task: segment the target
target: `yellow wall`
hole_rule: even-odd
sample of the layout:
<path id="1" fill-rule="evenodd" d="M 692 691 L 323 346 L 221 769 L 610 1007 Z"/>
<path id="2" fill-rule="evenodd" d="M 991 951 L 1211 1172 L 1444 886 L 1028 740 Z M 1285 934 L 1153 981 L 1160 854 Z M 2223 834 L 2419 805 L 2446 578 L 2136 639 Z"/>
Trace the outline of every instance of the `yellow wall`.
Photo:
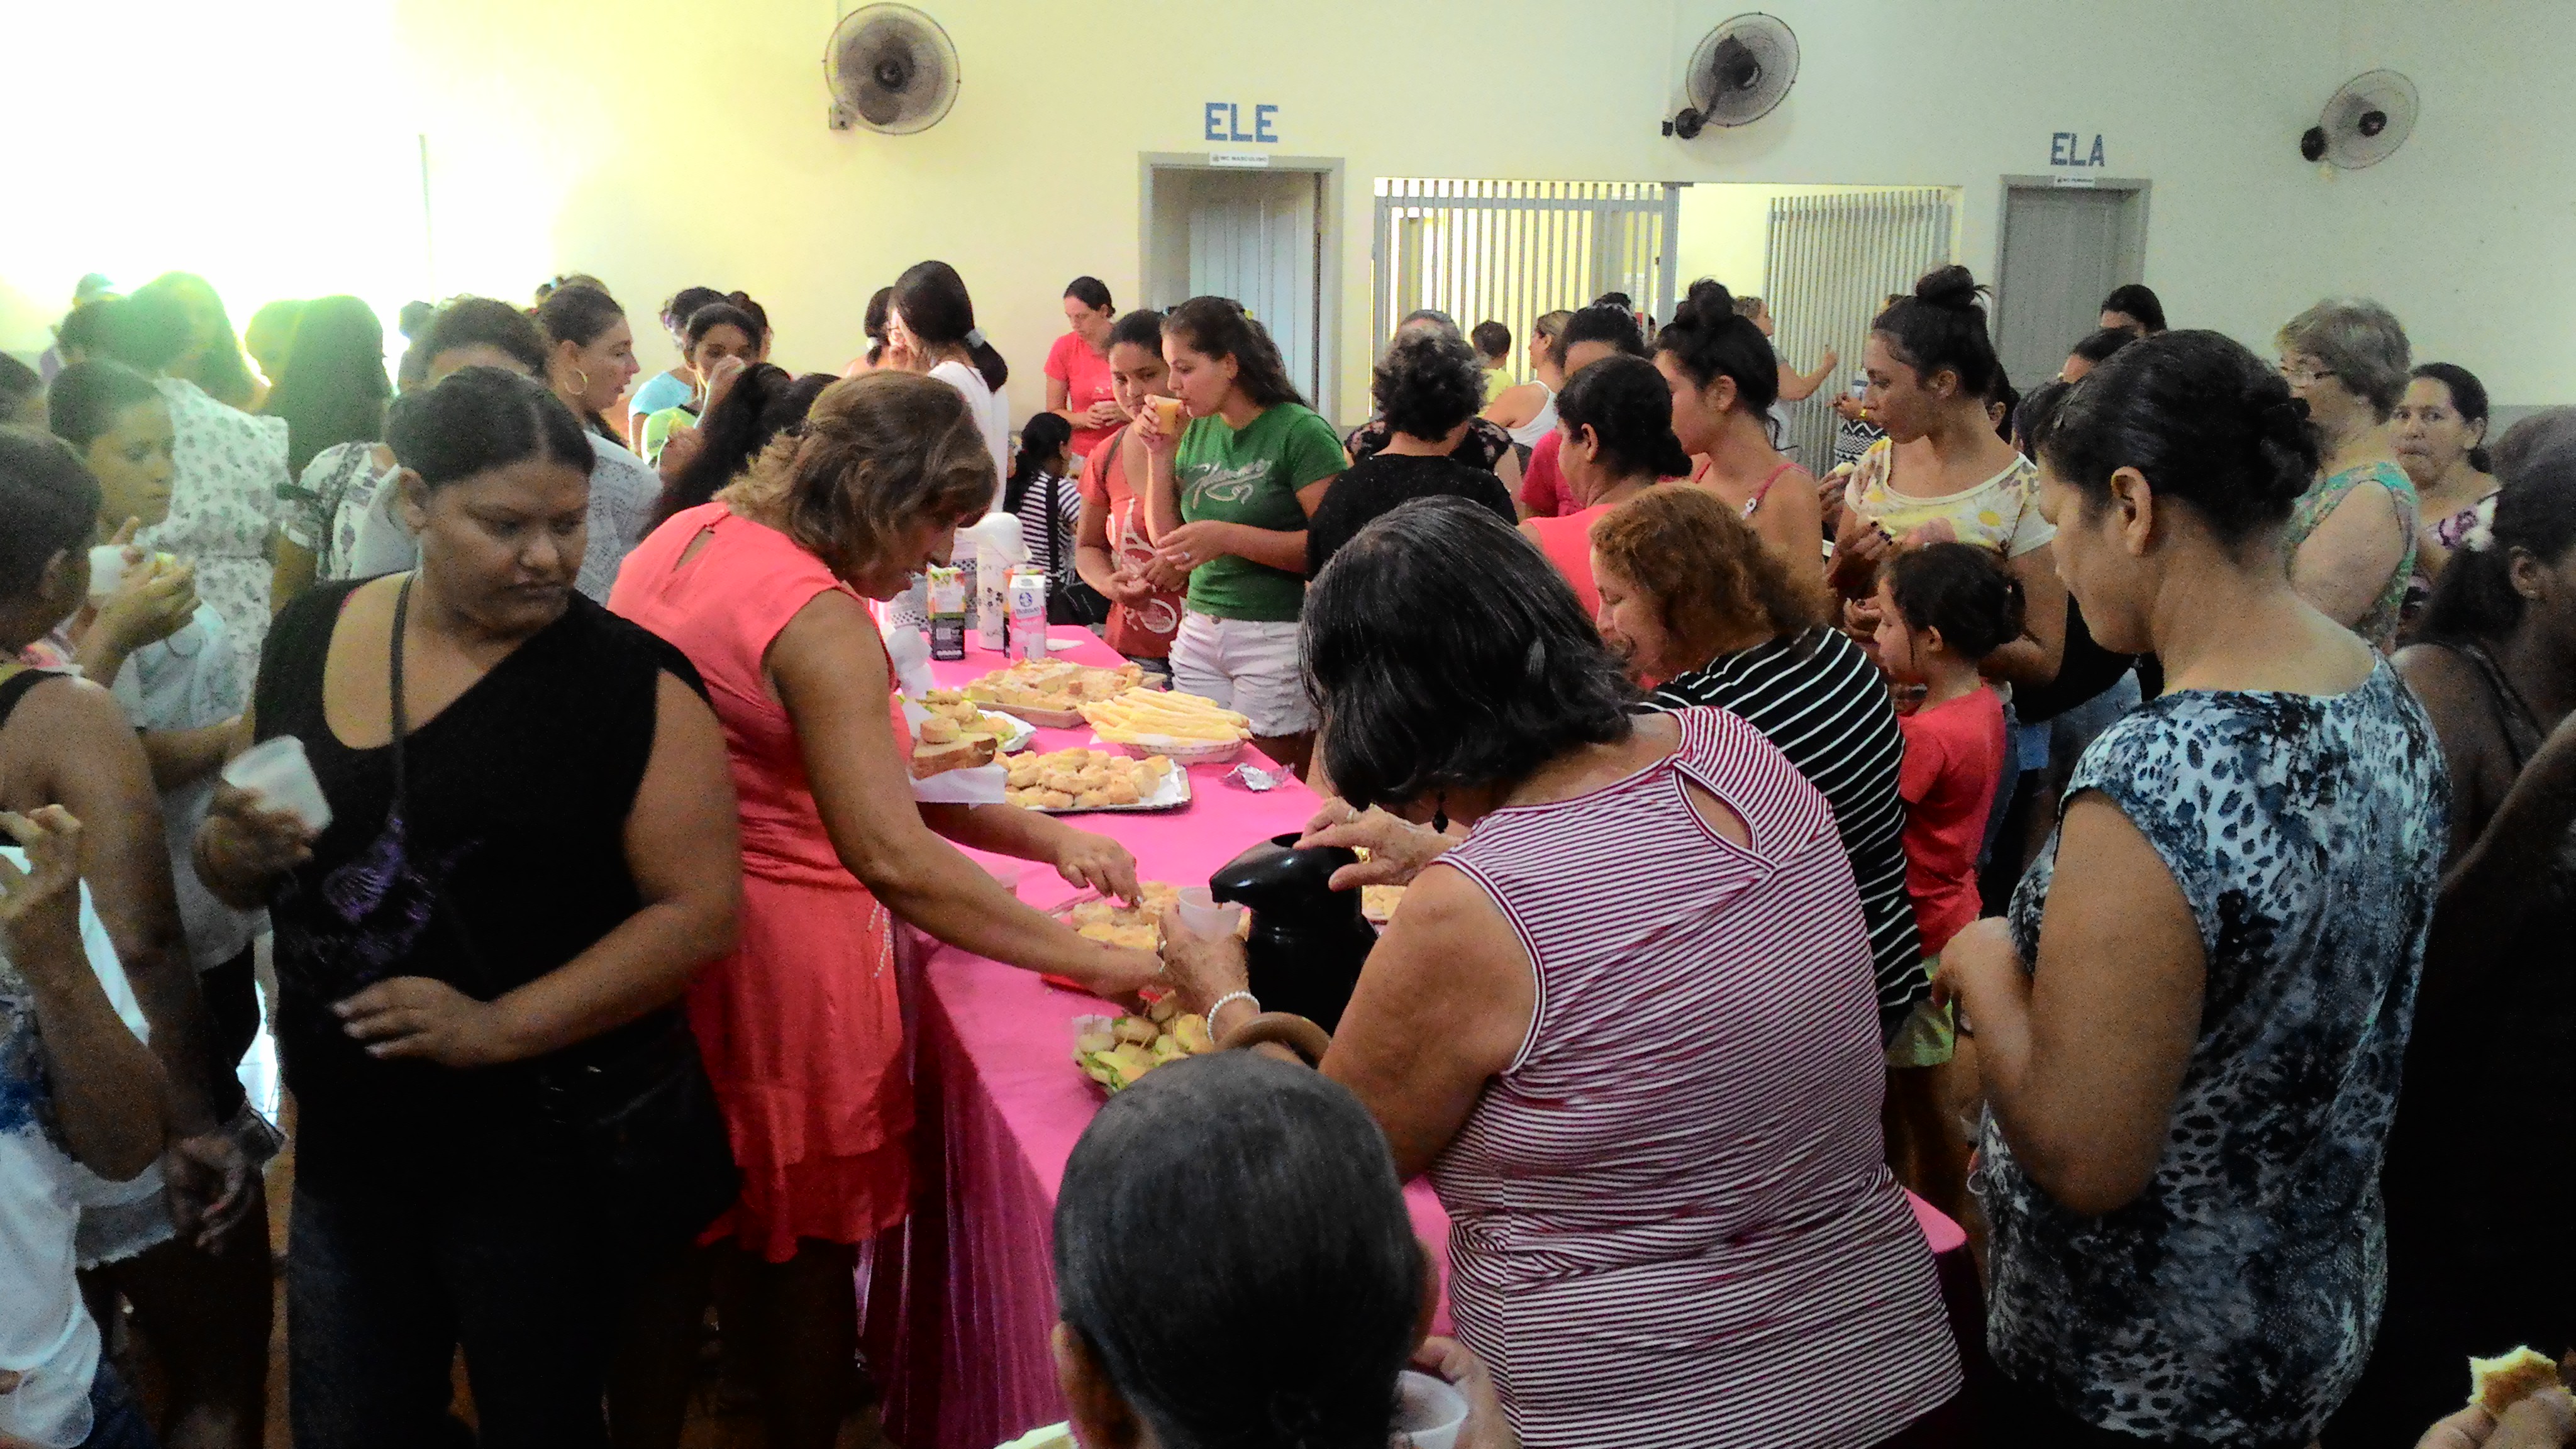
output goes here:
<path id="1" fill-rule="evenodd" d="M 1990 270 L 2002 175 L 2046 172 L 2051 131 L 2103 132 L 2112 174 L 2154 182 L 2146 272 L 2179 322 L 2217 326 L 2262 346 L 2276 324 L 2325 291 L 2375 292 L 2409 323 L 2421 354 L 2451 356 L 2486 375 L 2501 403 L 2550 400 L 2576 366 L 2572 153 L 2549 141 L 2532 108 L 2576 68 L 2576 32 L 2555 0 L 2426 5 L 2389 0 L 1765 0 L 1798 30 L 1806 54 L 1797 90 L 1762 124 L 1684 144 L 1657 135 L 1683 54 L 1737 0 L 1313 0 L 1111 9 L 1027 0 L 926 0 L 963 55 L 964 93 L 945 123 L 905 139 L 828 132 L 818 58 L 836 9 L 823 0 L 347 0 L 91 0 L 11 17 L 14 199 L 43 202 L 0 227 L 0 345 L 33 351 L 80 271 L 100 268 L 129 283 L 176 264 L 207 271 L 243 318 L 266 296 L 355 289 L 389 311 L 404 297 L 474 288 L 516 298 L 557 269 L 596 271 L 639 313 L 691 282 L 748 287 L 779 320 L 781 361 L 834 368 L 856 348 L 868 293 L 923 256 L 953 261 L 975 289 L 982 322 L 1016 366 L 1013 402 L 1031 409 L 1066 278 L 1091 272 L 1127 299 L 1137 286 L 1139 152 L 1202 150 L 1203 102 L 1276 103 L 1282 152 L 1344 158 L 1341 414 L 1363 407 L 1371 177 L 1408 175 L 1960 186 L 1963 260 Z M 2425 89 L 2424 123 L 2391 162 L 2327 182 L 2295 156 L 2294 139 L 2340 81 L 2375 64 L 2408 69 Z M 414 136 L 429 139 L 435 260 L 422 258 Z"/>

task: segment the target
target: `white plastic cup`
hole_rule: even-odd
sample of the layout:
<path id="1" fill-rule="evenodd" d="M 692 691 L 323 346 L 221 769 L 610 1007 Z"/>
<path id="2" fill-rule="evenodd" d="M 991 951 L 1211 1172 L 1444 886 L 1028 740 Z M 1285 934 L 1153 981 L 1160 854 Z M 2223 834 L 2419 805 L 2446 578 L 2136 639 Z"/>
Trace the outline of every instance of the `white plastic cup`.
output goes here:
<path id="1" fill-rule="evenodd" d="M 121 582 L 126 568 L 124 546 L 112 544 L 92 547 L 89 551 L 90 580 L 87 593 L 92 600 L 102 600 L 113 594 Z"/>
<path id="2" fill-rule="evenodd" d="M 226 783 L 260 797 L 263 808 L 290 811 L 315 833 L 327 829 L 333 816 L 300 738 L 283 734 L 255 746 L 225 765 L 220 776 Z"/>
<path id="3" fill-rule="evenodd" d="M 1183 888 L 1178 894 L 1178 914 L 1182 923 L 1194 933 L 1210 936 L 1237 935 L 1247 910 L 1240 904 L 1215 902 L 1207 886 Z"/>
<path id="4" fill-rule="evenodd" d="M 1392 1449 L 1454 1449 L 1469 1412 L 1468 1401 L 1459 1390 L 1437 1377 L 1410 1370 L 1400 1372 L 1397 1415 L 1389 1441 Z"/>

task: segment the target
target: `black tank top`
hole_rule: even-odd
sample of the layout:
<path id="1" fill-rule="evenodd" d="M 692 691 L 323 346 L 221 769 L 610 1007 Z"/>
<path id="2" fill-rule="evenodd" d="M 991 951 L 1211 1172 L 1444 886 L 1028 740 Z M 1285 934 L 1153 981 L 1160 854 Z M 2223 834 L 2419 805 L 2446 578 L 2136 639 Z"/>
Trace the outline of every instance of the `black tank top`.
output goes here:
<path id="1" fill-rule="evenodd" d="M 698 687 L 696 673 L 678 649 L 576 594 L 562 618 L 530 638 L 408 738 L 408 810 L 394 818 L 391 748 L 351 749 L 324 722 L 322 683 L 331 637 L 354 583 L 311 590 L 279 615 L 266 640 L 255 694 L 259 736 L 293 735 L 302 740 L 334 815 L 308 863 L 285 879 L 274 902 L 281 1056 L 299 1107 L 298 1173 L 318 1187 L 384 1174 L 486 1167 L 523 1172 L 542 1151 L 532 1062 L 473 1071 L 373 1058 L 343 1032 L 329 1005 L 375 982 L 398 976 L 430 976 L 486 1001 L 566 964 L 634 914 L 642 901 L 625 859 L 623 834 L 654 740 L 658 677 L 666 671 Z M 672 1024 L 669 1009 L 554 1055 L 554 1062 L 608 1056 Z"/>

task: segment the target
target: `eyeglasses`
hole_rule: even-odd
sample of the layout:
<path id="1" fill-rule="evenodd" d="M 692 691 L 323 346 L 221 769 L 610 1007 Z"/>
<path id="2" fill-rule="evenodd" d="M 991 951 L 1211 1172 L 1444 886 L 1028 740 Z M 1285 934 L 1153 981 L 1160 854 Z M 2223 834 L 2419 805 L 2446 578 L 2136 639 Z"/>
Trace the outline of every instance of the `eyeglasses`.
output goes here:
<path id="1" fill-rule="evenodd" d="M 2285 363 L 2280 366 L 2279 371 L 2284 380 L 2294 387 L 2306 387 L 2324 379 L 2337 377 L 2338 373 L 2330 368 L 2296 367 Z"/>

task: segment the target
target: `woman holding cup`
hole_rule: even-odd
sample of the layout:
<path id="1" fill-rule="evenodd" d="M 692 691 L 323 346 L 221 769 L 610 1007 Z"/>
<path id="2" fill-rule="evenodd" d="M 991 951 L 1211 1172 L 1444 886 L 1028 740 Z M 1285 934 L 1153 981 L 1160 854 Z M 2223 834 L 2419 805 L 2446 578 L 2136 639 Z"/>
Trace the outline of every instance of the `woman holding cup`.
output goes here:
<path id="1" fill-rule="evenodd" d="M 474 366 L 398 401 L 387 426 L 406 525 L 421 544 L 417 571 L 309 591 L 281 613 L 266 645 L 253 716 L 257 735 L 300 741 L 330 814 L 320 830 L 267 795 L 226 787 L 196 842 L 197 871 L 227 901 L 269 905 L 277 927 L 278 1043 L 300 1108 L 295 1211 L 288 1249 L 289 1393 L 301 1445 L 426 1442 L 445 1432 L 448 1366 L 461 1343 L 487 1441 L 598 1446 L 607 1438 L 600 1407 L 612 1336 L 636 1280 L 664 1265 L 722 1209 L 735 1181 L 720 1122 L 675 1001 L 694 971 L 730 944 L 739 878 L 721 734 L 685 658 L 576 594 L 594 455 L 573 412 L 533 380 Z M 652 1147 L 649 1164 L 609 1147 L 602 1123 L 621 1120 Z"/>
<path id="2" fill-rule="evenodd" d="M 1187 606 L 1172 648 L 1174 686 L 1250 716 L 1254 745 L 1280 765 L 1304 773 L 1315 720 L 1302 680 L 1297 625 L 1304 595 L 1308 521 L 1349 461 L 1332 426 L 1303 404 L 1266 329 L 1231 299 L 1199 296 L 1176 308 L 1165 321 L 1163 343 L 1175 400 L 1140 412 L 1132 433 L 1150 462 L 1149 525 L 1162 563 L 1188 576 Z"/>
<path id="3" fill-rule="evenodd" d="M 1168 655 L 1180 622 L 1185 574 L 1159 565 L 1142 504 L 1151 478 L 1146 449 L 1128 446 L 1136 436 L 1132 425 L 1119 428 L 1089 454 L 1078 481 L 1083 503 L 1076 529 L 1076 566 L 1083 579 L 1112 601 L 1103 636 L 1109 645 L 1153 674 L 1169 678 Z M 1120 317 L 1111 327 L 1108 358 L 1116 403 L 1130 417 L 1148 410 L 1148 403 L 1177 405 L 1168 395 L 1168 368 L 1162 353 L 1162 312 L 1137 310 Z"/>

